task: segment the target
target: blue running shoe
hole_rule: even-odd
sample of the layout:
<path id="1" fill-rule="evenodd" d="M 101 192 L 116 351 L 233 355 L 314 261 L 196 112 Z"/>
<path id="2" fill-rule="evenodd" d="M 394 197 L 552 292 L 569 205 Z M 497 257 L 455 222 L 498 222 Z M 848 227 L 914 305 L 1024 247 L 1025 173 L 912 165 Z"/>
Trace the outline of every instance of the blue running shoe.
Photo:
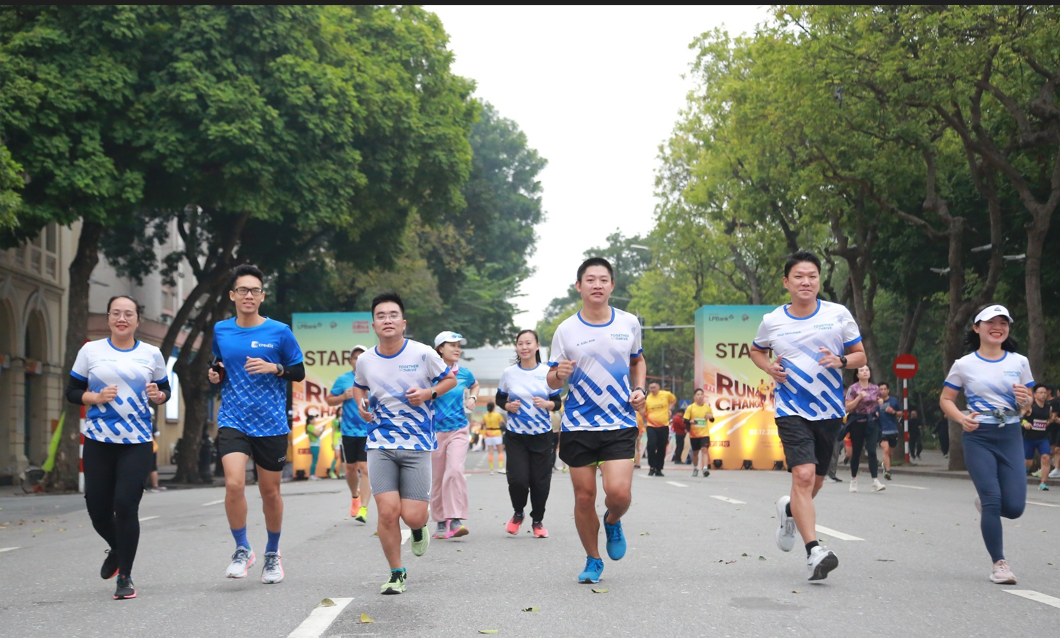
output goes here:
<path id="1" fill-rule="evenodd" d="M 603 518 L 606 538 L 606 548 L 608 556 L 612 560 L 619 560 L 625 556 L 627 545 L 622 529 L 621 520 L 614 524 L 607 523 L 606 520 L 608 514 L 606 510 Z"/>
<path id="2" fill-rule="evenodd" d="M 587 556 L 585 569 L 579 574 L 578 579 L 580 583 L 587 584 L 593 584 L 599 582 L 604 566 L 602 559 L 589 557 Z"/>

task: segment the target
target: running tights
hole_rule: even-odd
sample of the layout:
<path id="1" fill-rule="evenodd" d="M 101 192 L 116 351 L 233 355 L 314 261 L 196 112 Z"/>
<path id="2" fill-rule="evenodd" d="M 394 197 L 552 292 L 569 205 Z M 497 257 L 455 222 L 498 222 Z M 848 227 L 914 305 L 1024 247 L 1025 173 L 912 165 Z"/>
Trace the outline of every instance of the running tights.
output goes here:
<path id="1" fill-rule="evenodd" d="M 531 521 L 538 522 L 543 520 L 546 502 L 549 497 L 552 468 L 552 433 L 535 434 L 517 434 L 509 431 L 504 434 L 504 444 L 508 456 L 507 477 L 512 507 L 515 512 L 524 511 L 529 496 L 532 508 L 530 514 Z"/>
<path id="2" fill-rule="evenodd" d="M 868 465 L 871 477 L 875 479 L 878 475 L 878 460 L 876 452 L 879 436 L 879 422 L 873 419 L 868 420 L 853 420 L 850 425 L 850 436 L 852 445 L 851 474 L 852 478 L 857 478 L 862 451 L 866 452 L 868 459 Z"/>
<path id="3" fill-rule="evenodd" d="M 144 490 L 144 482 L 152 468 L 154 456 L 152 442 L 130 444 L 108 443 L 96 441 L 86 437 L 83 453 L 86 506 L 94 528 L 119 558 L 118 568 L 121 575 L 130 576 L 137 549 L 140 532 L 138 509 Z"/>
<path id="4" fill-rule="evenodd" d="M 666 457 L 666 449 L 669 438 L 669 429 L 665 427 L 656 427 L 650 426 L 646 428 L 647 432 L 647 454 L 649 467 L 659 472 L 663 470 Z"/>
<path id="5" fill-rule="evenodd" d="M 980 499 L 982 511 L 981 518 L 981 531 L 985 544 L 993 562 L 1004 559 L 1001 517 L 1012 519 L 1019 518 L 1025 510 L 1027 487 L 1021 429 L 1018 424 L 1010 424 L 1000 428 L 996 425 L 981 424 L 977 430 L 963 433 L 962 438 L 966 464 Z"/>

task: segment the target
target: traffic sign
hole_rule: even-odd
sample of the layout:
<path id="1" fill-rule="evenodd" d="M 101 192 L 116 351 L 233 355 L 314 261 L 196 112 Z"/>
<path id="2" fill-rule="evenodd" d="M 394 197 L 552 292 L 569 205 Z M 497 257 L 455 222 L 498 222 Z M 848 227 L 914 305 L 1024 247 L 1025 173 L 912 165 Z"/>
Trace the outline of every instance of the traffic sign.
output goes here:
<path id="1" fill-rule="evenodd" d="M 918 361 L 915 356 L 908 354 L 902 354 L 897 357 L 894 362 L 892 368 L 896 376 L 901 379 L 912 379 L 916 374 L 919 367 Z"/>

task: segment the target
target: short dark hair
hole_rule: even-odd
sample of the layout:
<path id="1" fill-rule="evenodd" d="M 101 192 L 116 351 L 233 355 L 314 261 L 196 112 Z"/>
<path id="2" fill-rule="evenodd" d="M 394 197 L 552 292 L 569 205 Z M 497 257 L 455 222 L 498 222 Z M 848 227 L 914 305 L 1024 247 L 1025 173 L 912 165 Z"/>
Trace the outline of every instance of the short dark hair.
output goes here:
<path id="1" fill-rule="evenodd" d="M 612 266 L 609 261 L 601 257 L 592 257 L 583 261 L 577 271 L 577 281 L 580 282 L 585 272 L 589 267 L 596 266 L 601 266 L 606 268 L 613 281 L 614 277 L 614 271 Z"/>
<path id="2" fill-rule="evenodd" d="M 496 406 L 494 402 L 490 401 L 489 403 L 488 401 L 486 408 L 488 413 L 489 412 L 493 412 Z"/>
<path id="3" fill-rule="evenodd" d="M 380 293 L 373 298 L 371 304 L 371 312 L 374 318 L 374 312 L 377 306 L 383 303 L 394 303 L 399 306 L 402 316 L 404 315 L 405 309 L 402 299 L 396 292 L 390 291 L 386 291 L 381 293 Z"/>
<path id="4" fill-rule="evenodd" d="M 885 381 L 882 381 L 876 385 L 879 387 L 888 387 L 889 390 L 889 383 Z"/>
<path id="5" fill-rule="evenodd" d="M 789 255 L 785 263 L 784 270 L 784 278 L 788 277 L 791 269 L 797 264 L 806 262 L 814 264 L 820 274 L 821 270 L 821 261 L 814 253 L 804 250 L 798 250 Z"/>
<path id="6" fill-rule="evenodd" d="M 140 319 L 141 311 L 141 307 L 137 300 L 128 295 L 117 295 L 110 298 L 107 303 L 107 313 L 109 316 L 113 302 L 119 299 L 126 299 L 130 301 L 134 304 L 138 322 Z"/>
<path id="7" fill-rule="evenodd" d="M 697 394 L 704 392 L 705 392 L 703 388 L 697 388 L 694 393 L 694 397 Z"/>
<path id="8" fill-rule="evenodd" d="M 661 387 L 662 385 L 660 381 L 653 379 L 648 382 L 649 387 L 651 384 L 659 385 L 661 389 Z"/>
<path id="9" fill-rule="evenodd" d="M 255 276 L 263 286 L 264 284 L 264 277 L 262 271 L 254 265 L 248 264 L 242 264 L 233 268 L 230 287 L 234 287 L 236 281 L 243 276 Z"/>

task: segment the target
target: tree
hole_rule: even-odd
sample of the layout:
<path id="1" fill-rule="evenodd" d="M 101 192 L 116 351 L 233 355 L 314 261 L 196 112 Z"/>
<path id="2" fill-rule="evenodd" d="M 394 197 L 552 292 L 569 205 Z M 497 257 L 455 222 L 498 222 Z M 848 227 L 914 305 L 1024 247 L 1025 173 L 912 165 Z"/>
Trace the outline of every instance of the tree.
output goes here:
<path id="1" fill-rule="evenodd" d="M 21 205 L 21 198 L 18 192 L 24 184 L 21 175 L 21 166 L 13 160 L 6 146 L 0 143 L 0 230 L 11 230 L 18 224 L 16 215 Z"/>

